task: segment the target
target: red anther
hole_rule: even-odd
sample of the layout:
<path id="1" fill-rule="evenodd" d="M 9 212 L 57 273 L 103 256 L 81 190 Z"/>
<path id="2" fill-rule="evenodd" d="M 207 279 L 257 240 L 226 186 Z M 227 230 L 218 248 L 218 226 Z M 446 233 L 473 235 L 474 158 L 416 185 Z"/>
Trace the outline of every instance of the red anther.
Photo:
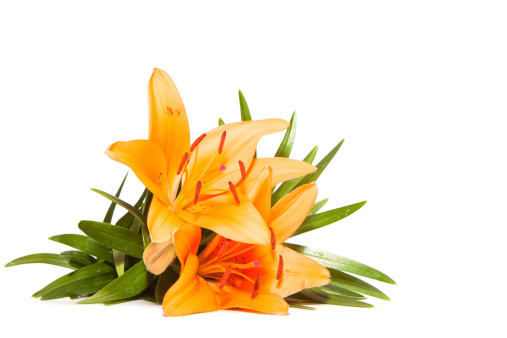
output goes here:
<path id="1" fill-rule="evenodd" d="M 229 245 L 231 241 L 230 239 L 225 239 L 225 240 L 222 245 L 218 253 L 217 257 L 221 257 Z"/>
<path id="2" fill-rule="evenodd" d="M 272 249 L 275 249 L 276 243 L 276 239 L 274 231 L 270 226 L 269 229 L 271 234 L 270 239 Z"/>
<path id="3" fill-rule="evenodd" d="M 224 274 L 221 280 L 219 287 L 221 290 L 224 287 L 229 277 L 231 270 L 232 266 L 230 265 L 229 265 Z"/>
<path id="4" fill-rule="evenodd" d="M 257 275 L 254 286 L 251 296 L 251 298 L 252 300 L 256 298 L 257 297 L 260 284 L 260 277 L 258 273 Z"/>
<path id="5" fill-rule="evenodd" d="M 242 161 L 238 161 L 241 173 L 242 179 L 245 180 L 246 178 L 246 173 L 244 163 Z"/>
<path id="6" fill-rule="evenodd" d="M 190 148 L 190 152 L 192 152 L 204 138 L 206 135 L 205 133 L 203 134 L 196 139 L 193 143 Z"/>
<path id="7" fill-rule="evenodd" d="M 177 171 L 177 175 L 180 175 L 181 171 L 182 171 L 183 167 L 186 162 L 188 158 L 188 152 L 184 152 L 186 153 L 184 154 L 180 163 Z"/>
<path id="8" fill-rule="evenodd" d="M 277 280 L 281 280 L 280 279 L 282 275 L 283 269 L 283 259 L 282 255 L 279 255 L 279 262 L 276 278 Z"/>
<path id="9" fill-rule="evenodd" d="M 235 201 L 239 206 L 240 202 L 240 201 L 234 186 L 232 182 L 230 180 L 229 183 L 228 181 L 229 185 L 229 186 L 232 193 L 234 197 Z"/>
<path id="10" fill-rule="evenodd" d="M 222 131 L 224 132 L 222 133 L 219 147 L 218 152 L 220 155 L 222 152 L 225 141 L 226 135 L 226 131 Z"/>
<path id="11" fill-rule="evenodd" d="M 194 200 L 194 204 L 196 204 L 200 193 L 201 187 L 201 181 L 198 181 L 196 185 L 196 190 Z"/>

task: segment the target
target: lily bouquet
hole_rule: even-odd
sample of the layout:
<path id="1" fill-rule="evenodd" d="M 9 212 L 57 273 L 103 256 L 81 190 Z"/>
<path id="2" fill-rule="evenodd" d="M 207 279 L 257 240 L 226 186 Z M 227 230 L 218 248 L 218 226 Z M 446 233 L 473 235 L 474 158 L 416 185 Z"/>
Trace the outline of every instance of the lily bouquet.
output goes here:
<path id="1" fill-rule="evenodd" d="M 146 188 L 137 202 L 132 205 L 120 199 L 124 179 L 115 195 L 92 189 L 112 202 L 102 222 L 80 221 L 79 228 L 84 234 L 65 234 L 49 238 L 76 249 L 58 254 L 34 254 L 15 259 L 5 266 L 33 263 L 53 264 L 74 270 L 36 292 L 33 296 L 45 300 L 68 297 L 81 299 L 78 304 L 115 304 L 139 299 L 162 304 L 163 312 L 170 317 L 226 309 L 236 309 L 274 314 L 287 314 L 289 306 L 312 310 L 309 304 L 319 303 L 358 307 L 373 307 L 363 301 L 367 295 L 389 301 L 387 296 L 375 287 L 349 273 L 393 284 L 393 280 L 376 269 L 337 255 L 299 245 L 285 243 L 289 238 L 323 227 L 347 217 L 362 207 L 366 201 L 319 213 L 328 200 L 317 201 L 317 180 L 343 144 L 342 140 L 315 166 L 311 165 L 317 153 L 317 146 L 302 160 L 289 159 L 295 136 L 296 118 L 294 113 L 289 123 L 281 119 L 252 120 L 245 98 L 239 91 L 241 122 L 226 124 L 219 118 L 219 126 L 191 141 L 186 111 L 177 89 L 168 74 L 155 68 L 148 85 L 149 107 L 149 139 L 114 143 L 105 150 L 108 157 L 129 167 Z M 285 130 L 285 135 L 274 157 L 256 158 L 257 143 L 264 135 Z M 116 223 L 111 224 L 117 204 L 127 211 Z"/>

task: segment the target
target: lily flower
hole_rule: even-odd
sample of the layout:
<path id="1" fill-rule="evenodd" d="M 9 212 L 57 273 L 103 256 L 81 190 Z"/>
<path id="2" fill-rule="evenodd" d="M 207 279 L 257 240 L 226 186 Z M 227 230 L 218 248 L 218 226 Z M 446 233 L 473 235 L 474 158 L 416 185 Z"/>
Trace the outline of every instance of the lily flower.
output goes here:
<path id="1" fill-rule="evenodd" d="M 307 288 L 322 286 L 329 283 L 330 273 L 326 268 L 315 261 L 286 247 L 281 244 L 295 232 L 310 211 L 317 196 L 317 187 L 315 183 L 303 185 L 283 198 L 271 209 L 272 168 L 268 166 L 260 174 L 250 196 L 269 226 L 270 234 L 270 243 L 265 245 L 241 243 L 217 234 L 201 253 L 197 256 L 201 235 L 200 227 L 187 223 L 174 233 L 173 239 L 176 253 L 181 263 L 180 277 L 165 295 L 163 302 L 164 314 L 171 316 L 180 316 L 189 314 L 235 308 L 273 314 L 284 314 L 288 312 L 288 305 L 283 298 Z"/>
<path id="2" fill-rule="evenodd" d="M 201 135 L 191 145 L 189 126 L 185 108 L 175 85 L 167 73 L 155 67 L 148 86 L 149 108 L 149 139 L 114 143 L 106 149 L 106 154 L 112 159 L 130 167 L 139 179 L 154 195 L 149 211 L 147 221 L 152 242 L 166 244 L 171 241 L 172 234 L 183 225 L 190 222 L 201 227 L 209 229 L 228 238 L 247 243 L 268 243 L 270 234 L 267 224 L 252 203 L 245 195 L 252 186 L 260 172 L 269 163 L 274 169 L 273 184 L 313 172 L 316 168 L 305 162 L 279 158 L 253 159 L 258 140 L 265 135 L 281 131 L 288 127 L 289 123 L 281 119 L 270 119 L 226 124 Z M 156 256 L 161 246 L 148 246 L 147 256 Z M 228 195 L 234 197 L 224 204 L 222 195 Z M 156 270 L 160 270 L 165 265 L 158 261 Z"/>

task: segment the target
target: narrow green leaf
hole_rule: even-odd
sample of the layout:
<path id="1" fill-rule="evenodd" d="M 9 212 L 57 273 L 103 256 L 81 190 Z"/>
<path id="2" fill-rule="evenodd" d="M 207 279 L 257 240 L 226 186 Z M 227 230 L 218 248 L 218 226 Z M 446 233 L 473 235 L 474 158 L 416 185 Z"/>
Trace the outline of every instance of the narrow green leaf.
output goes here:
<path id="1" fill-rule="evenodd" d="M 363 281 L 360 279 L 341 271 L 329 268 L 331 275 L 331 280 L 330 284 L 350 290 L 385 300 L 390 300 L 383 292 L 368 283 Z"/>
<path id="2" fill-rule="evenodd" d="M 88 237 L 83 235 L 73 234 L 65 234 L 49 237 L 50 240 L 64 244 L 79 250 L 106 261 L 113 263 L 113 258 L 111 250 L 107 247 L 99 243 Z"/>
<path id="3" fill-rule="evenodd" d="M 103 196 L 121 206 L 133 214 L 142 224 L 146 225 L 146 217 L 136 208 L 124 201 L 118 198 L 100 190 L 91 188 L 91 190 Z"/>
<path id="4" fill-rule="evenodd" d="M 141 232 L 143 241 L 143 245 L 145 249 L 151 242 L 151 240 L 147 226 L 146 222 L 142 227 L 142 232 Z M 147 216 L 153 197 L 153 193 L 149 192 L 148 192 L 146 196 L 146 200 L 143 207 L 142 211 L 143 215 Z M 180 189 L 181 187 L 181 182 L 180 184 Z"/>
<path id="5" fill-rule="evenodd" d="M 283 157 L 288 158 L 290 155 L 293 145 L 295 139 L 296 129 L 296 123 L 297 121 L 296 112 L 294 112 L 291 118 L 289 128 L 287 129 L 283 139 L 276 153 L 275 152 L 275 157 Z"/>
<path id="6" fill-rule="evenodd" d="M 47 253 L 41 253 L 39 254 L 33 254 L 21 257 L 14 260 L 6 264 L 5 267 L 9 267 L 18 265 L 27 264 L 40 263 L 53 265 L 60 266 L 76 270 L 78 268 L 69 264 L 69 260 L 57 254 Z"/>
<path id="7" fill-rule="evenodd" d="M 252 120 L 252 119 L 248 105 L 242 92 L 239 89 L 239 98 L 241 114 L 241 121 L 248 121 Z"/>
<path id="8" fill-rule="evenodd" d="M 116 276 L 114 268 L 106 262 L 100 262 L 82 268 L 69 274 L 62 276 L 34 294 L 33 297 L 45 300 L 67 297 L 75 298 L 79 296 L 97 292 L 99 290 L 112 281 Z"/>
<path id="9" fill-rule="evenodd" d="M 343 306 L 356 307 L 369 308 L 373 307 L 373 305 L 359 301 L 343 297 L 327 294 L 323 292 L 315 291 L 310 291 L 309 289 L 303 290 L 299 293 L 317 302 L 325 304 L 329 304 Z"/>
<path id="10" fill-rule="evenodd" d="M 317 169 L 317 171 L 313 173 L 307 175 L 297 184 L 295 188 L 296 188 L 304 184 L 310 183 L 316 181 L 320 176 L 331 161 L 334 157 L 342 145 L 344 141 L 344 138 L 316 165 Z"/>
<path id="11" fill-rule="evenodd" d="M 279 200 L 292 191 L 305 176 L 302 176 L 282 183 L 278 188 L 272 195 L 272 206 L 274 206 Z M 315 146 L 307 155 L 303 160 L 304 161 L 311 164 L 316 156 L 318 150 L 318 146 Z"/>
<path id="12" fill-rule="evenodd" d="M 335 209 L 330 210 L 322 213 L 316 214 L 306 217 L 305 221 L 301 225 L 291 237 L 326 226 L 333 223 L 345 218 L 358 210 L 367 203 L 364 201 L 355 204 Z"/>
<path id="13" fill-rule="evenodd" d="M 315 203 L 309 213 L 308 216 L 314 215 L 316 213 L 327 203 L 329 199 L 327 198 L 325 199 Z"/>
<path id="14" fill-rule="evenodd" d="M 142 258 L 144 249 L 142 236 L 132 231 L 106 223 L 90 221 L 82 221 L 77 225 L 83 232 L 96 241 L 106 246 L 119 251 L 136 258 Z"/>
<path id="15" fill-rule="evenodd" d="M 115 202 L 111 202 L 110 206 L 104 218 L 104 223 L 111 223 L 111 222 L 114 212 L 116 204 Z M 127 172 L 115 196 L 115 197 L 119 197 L 125 182 L 128 175 L 128 172 Z"/>
<path id="16" fill-rule="evenodd" d="M 135 296 L 145 290 L 157 277 L 150 273 L 145 268 L 144 262 L 140 261 L 127 271 L 121 276 L 114 280 L 94 295 L 89 298 L 79 302 L 78 304 L 90 304 L 110 302 Z"/>
<path id="17" fill-rule="evenodd" d="M 68 260 L 69 260 L 69 265 L 78 267 L 79 268 L 90 265 L 96 263 L 96 259 L 89 255 L 81 251 L 77 251 L 71 250 L 60 253 L 60 257 L 62 257 Z"/>
<path id="18" fill-rule="evenodd" d="M 366 299 L 363 295 L 337 286 L 335 285 L 329 284 L 324 286 L 315 288 L 307 289 L 310 290 L 315 290 L 338 296 L 346 297 L 351 299 L 355 299 L 359 300 Z"/>
<path id="19" fill-rule="evenodd" d="M 338 255 L 300 245 L 285 243 L 284 245 L 290 248 L 315 260 L 326 267 L 347 272 L 366 277 L 387 283 L 396 284 L 392 279 L 383 273 L 369 266 Z"/>
<path id="20" fill-rule="evenodd" d="M 289 307 L 302 309 L 307 310 L 316 310 L 315 308 L 302 305 L 294 303 L 288 303 L 289 305 Z"/>
<path id="21" fill-rule="evenodd" d="M 219 118 L 218 123 L 219 126 L 224 125 L 222 124 L 226 124 L 225 123 L 222 118 Z"/>

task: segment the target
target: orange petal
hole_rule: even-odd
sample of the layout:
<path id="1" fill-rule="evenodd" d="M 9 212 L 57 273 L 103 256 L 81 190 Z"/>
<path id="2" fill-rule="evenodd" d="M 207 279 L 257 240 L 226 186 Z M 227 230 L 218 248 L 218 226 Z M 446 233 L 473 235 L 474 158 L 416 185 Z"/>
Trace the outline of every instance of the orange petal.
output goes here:
<path id="1" fill-rule="evenodd" d="M 325 267 L 313 260 L 297 252 L 282 245 L 276 245 L 274 250 L 269 246 L 258 246 L 245 254 L 246 260 L 254 258 L 260 261 L 259 268 L 246 270 L 246 274 L 250 277 L 258 273 L 261 281 L 259 291 L 265 293 L 269 292 L 277 294 L 284 298 L 290 295 L 298 292 L 306 288 L 316 287 L 329 284 L 330 274 Z M 276 279 L 280 254 L 283 258 L 283 269 L 280 281 Z"/>
<path id="2" fill-rule="evenodd" d="M 269 164 L 273 169 L 272 186 L 273 187 L 284 181 L 299 177 L 314 172 L 318 169 L 311 164 L 303 161 L 279 157 L 275 157 L 271 158 L 259 158 L 253 159 L 245 179 L 237 189 L 244 194 L 251 189 L 261 171 Z"/>
<path id="3" fill-rule="evenodd" d="M 145 186 L 156 196 L 167 205 L 170 205 L 167 195 L 167 163 L 165 155 L 161 148 L 154 142 L 147 140 L 135 140 L 126 142 L 117 142 L 109 146 L 104 153 L 113 160 L 121 163 L 131 168 L 136 175 Z"/>
<path id="4" fill-rule="evenodd" d="M 266 119 L 268 120 L 247 121 L 223 125 L 206 133 L 206 137 L 201 141 L 199 145 L 191 154 L 188 167 L 189 176 L 182 190 L 182 195 L 186 196 L 186 203 L 192 200 L 196 182 L 201 181 L 202 183 L 201 194 L 219 194 L 230 189 L 228 183 L 230 180 L 235 185 L 242 178 L 239 161 L 242 161 L 247 171 L 249 169 L 259 139 L 265 135 L 281 131 L 287 128 L 289 124 L 285 121 L 280 119 Z M 226 132 L 225 139 L 221 155 L 219 153 L 219 148 L 224 131 Z M 226 167 L 223 171 L 218 168 Z"/>
<path id="5" fill-rule="evenodd" d="M 301 186 L 290 193 L 283 198 L 272 208 L 270 216 L 269 225 L 275 232 L 277 243 L 283 243 L 297 230 L 307 216 L 316 200 L 318 192 L 316 183 L 309 183 Z"/>
<path id="6" fill-rule="evenodd" d="M 168 291 L 164 297 L 162 306 L 165 314 L 169 316 L 182 316 L 196 313 L 216 311 L 220 309 L 219 301 L 215 292 L 211 286 L 203 279 L 196 275 L 199 263 L 197 256 L 191 252 L 187 258 L 185 266 L 182 269 L 180 277 L 176 282 Z"/>
<path id="7" fill-rule="evenodd" d="M 171 264 L 176 256 L 176 253 L 172 242 L 160 243 L 151 242 L 145 249 L 143 255 L 143 259 L 147 270 L 152 273 L 158 275 L 165 271 L 167 267 Z"/>
<path id="8" fill-rule="evenodd" d="M 249 192 L 247 196 L 253 203 L 253 204 L 262 216 L 267 223 L 269 220 L 271 209 L 272 180 L 272 176 L 273 170 L 269 164 L 259 175 L 255 184 Z"/>
<path id="9" fill-rule="evenodd" d="M 246 198 L 240 195 L 240 204 L 236 204 L 231 193 L 217 196 L 198 203 L 192 207 L 176 212 L 180 217 L 187 222 L 209 229 L 225 237 L 235 241 L 254 244 L 266 244 L 269 240 L 269 231 L 266 223 L 252 203 Z"/>
<path id="10" fill-rule="evenodd" d="M 173 211 L 165 205 L 157 197 L 153 197 L 148 214 L 147 222 L 152 242 L 162 243 L 170 241 L 172 235 L 179 227 L 185 223 L 180 217 L 173 213 Z"/>
<path id="11" fill-rule="evenodd" d="M 222 309 L 241 308 L 239 309 L 252 310 L 258 312 L 270 314 L 288 314 L 288 304 L 283 298 L 276 294 L 272 293 L 264 293 L 258 294 L 256 298 L 252 300 L 250 293 L 240 291 L 234 292 L 225 292 L 219 295 L 221 306 Z"/>
<path id="12" fill-rule="evenodd" d="M 175 250 L 178 257 L 183 268 L 186 262 L 188 255 L 192 254 L 196 255 L 198 250 L 201 238 L 201 229 L 197 226 L 193 224 L 185 223 L 178 230 L 174 232 L 173 239 Z"/>
<path id="13" fill-rule="evenodd" d="M 190 137 L 189 126 L 186 111 L 178 91 L 174 83 L 167 73 L 162 70 L 155 68 L 149 82 L 148 91 L 150 117 L 149 132 L 149 139 L 158 144 L 166 155 L 168 164 L 167 168 L 169 195 L 171 202 L 175 198 L 178 186 L 181 176 L 176 176 L 177 169 L 185 152 L 188 152 L 190 145 Z"/>

